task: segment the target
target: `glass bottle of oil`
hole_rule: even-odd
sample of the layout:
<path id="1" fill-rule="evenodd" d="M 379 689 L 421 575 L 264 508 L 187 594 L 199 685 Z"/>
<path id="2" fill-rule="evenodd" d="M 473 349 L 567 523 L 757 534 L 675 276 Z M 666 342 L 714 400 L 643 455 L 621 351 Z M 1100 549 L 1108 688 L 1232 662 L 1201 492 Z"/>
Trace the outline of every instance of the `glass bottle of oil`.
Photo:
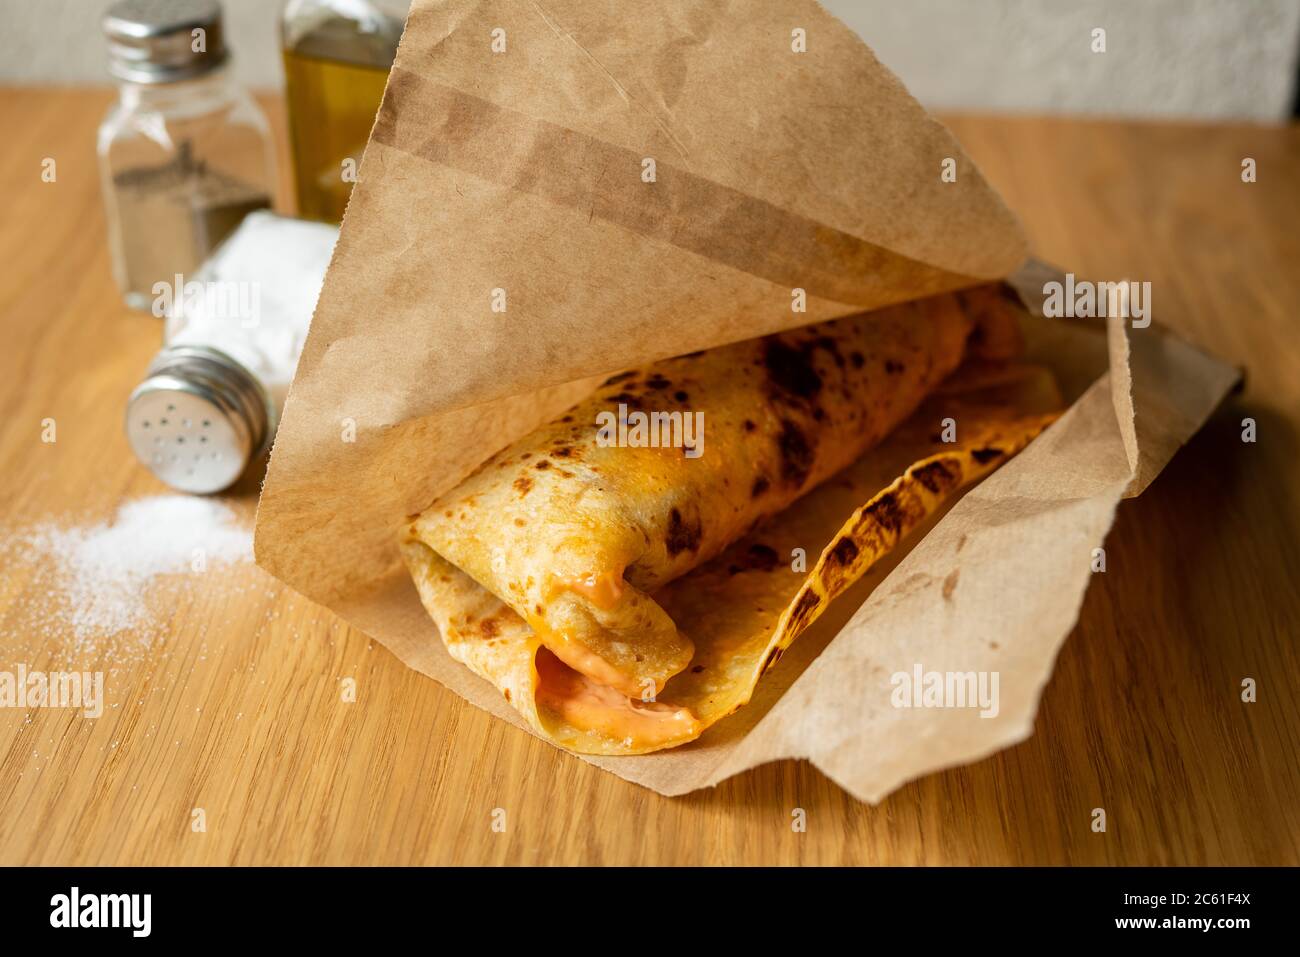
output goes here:
<path id="1" fill-rule="evenodd" d="M 281 40 L 285 69 L 289 126 L 299 217 L 334 223 L 341 221 L 396 51 L 410 0 L 286 0 L 281 19 Z"/>

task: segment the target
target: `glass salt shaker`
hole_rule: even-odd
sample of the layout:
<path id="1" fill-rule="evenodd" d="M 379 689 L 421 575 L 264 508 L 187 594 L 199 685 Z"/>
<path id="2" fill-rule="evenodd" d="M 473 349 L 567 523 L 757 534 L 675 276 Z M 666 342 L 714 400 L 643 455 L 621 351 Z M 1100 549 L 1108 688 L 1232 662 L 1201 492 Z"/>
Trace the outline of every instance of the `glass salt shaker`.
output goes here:
<path id="1" fill-rule="evenodd" d="M 164 482 L 187 493 L 213 493 L 229 487 L 270 447 L 338 235 L 337 227 L 259 212 L 252 213 L 166 304 L 165 343 L 128 400 L 125 423 L 128 440 L 137 458 Z"/>
<path id="2" fill-rule="evenodd" d="M 249 211 L 271 206 L 275 177 L 274 157 L 267 118 L 248 94 L 233 81 L 229 71 L 221 8 L 217 0 L 120 0 L 109 8 L 102 23 L 108 41 L 110 73 L 118 80 L 119 96 L 99 127 L 98 148 L 114 274 L 129 307 L 146 310 L 157 299 L 157 283 L 170 284 L 194 271 L 220 242 L 235 229 Z"/>

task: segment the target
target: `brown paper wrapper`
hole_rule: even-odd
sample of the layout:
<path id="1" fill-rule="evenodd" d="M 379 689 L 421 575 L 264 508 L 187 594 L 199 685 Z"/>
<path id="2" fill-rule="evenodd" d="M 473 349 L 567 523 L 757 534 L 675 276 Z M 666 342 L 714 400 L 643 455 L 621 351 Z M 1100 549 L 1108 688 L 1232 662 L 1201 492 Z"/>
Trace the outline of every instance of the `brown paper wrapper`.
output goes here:
<path id="1" fill-rule="evenodd" d="M 1019 225 L 944 128 L 928 116 L 853 33 L 813 2 L 651 5 L 604 2 L 415 2 L 276 440 L 256 523 L 256 555 L 261 566 L 388 646 L 401 660 L 501 718 L 526 727 L 492 687 L 448 656 L 397 557 L 397 528 L 491 454 L 582 397 L 606 374 L 648 361 L 979 283 L 1011 273 L 1025 256 Z M 1236 372 L 1161 331 L 1039 318 L 1024 322 L 1030 360 L 1052 368 L 1071 406 L 1058 423 L 837 602 L 761 683 L 752 703 L 689 746 L 642 757 L 583 758 L 664 794 L 682 794 L 778 757 L 806 757 L 859 798 L 875 801 L 914 776 L 982 756 L 1027 737 L 1056 653 L 1075 621 L 1091 569 L 1121 496 L 1143 490 L 1236 380 Z M 998 672 L 1001 702 L 994 718 L 969 709 L 893 708 L 890 676 L 919 664 L 927 671 Z M 1046 268 L 1034 264 L 1015 275 L 1029 302 L 1041 301 Z M 792 313 L 792 289 L 806 291 L 807 312 Z M 793 30 L 804 30 L 807 53 L 792 52 Z M 939 176 L 951 159 L 957 182 Z"/>

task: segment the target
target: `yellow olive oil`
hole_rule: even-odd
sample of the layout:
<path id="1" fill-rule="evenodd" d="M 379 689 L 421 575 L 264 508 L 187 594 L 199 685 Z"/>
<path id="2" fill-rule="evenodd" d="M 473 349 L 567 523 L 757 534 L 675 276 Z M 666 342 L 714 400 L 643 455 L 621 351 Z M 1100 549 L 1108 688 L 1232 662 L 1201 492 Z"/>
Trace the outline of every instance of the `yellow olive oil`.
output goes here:
<path id="1" fill-rule="evenodd" d="M 356 171 L 384 91 L 389 68 L 314 57 L 286 49 L 284 56 L 298 213 L 303 218 L 336 223 L 342 220 Z"/>

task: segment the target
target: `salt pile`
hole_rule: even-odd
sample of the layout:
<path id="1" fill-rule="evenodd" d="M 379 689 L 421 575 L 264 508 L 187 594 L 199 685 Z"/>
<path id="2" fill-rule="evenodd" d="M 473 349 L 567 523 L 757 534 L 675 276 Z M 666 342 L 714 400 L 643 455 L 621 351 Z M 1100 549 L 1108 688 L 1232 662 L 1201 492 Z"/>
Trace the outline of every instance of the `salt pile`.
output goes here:
<path id="1" fill-rule="evenodd" d="M 183 574 L 198 576 L 220 566 L 252 560 L 252 532 L 241 526 L 234 511 L 217 500 L 179 495 L 164 495 L 133 500 L 121 506 L 112 522 L 70 527 L 48 522 L 21 531 L 10 543 L 17 546 L 24 563 L 36 569 L 38 587 L 48 588 L 50 600 L 43 629 L 52 637 L 61 632 L 83 650 L 96 639 L 130 631 L 146 636 L 155 626 L 148 599 L 151 588 L 163 576 Z"/>

